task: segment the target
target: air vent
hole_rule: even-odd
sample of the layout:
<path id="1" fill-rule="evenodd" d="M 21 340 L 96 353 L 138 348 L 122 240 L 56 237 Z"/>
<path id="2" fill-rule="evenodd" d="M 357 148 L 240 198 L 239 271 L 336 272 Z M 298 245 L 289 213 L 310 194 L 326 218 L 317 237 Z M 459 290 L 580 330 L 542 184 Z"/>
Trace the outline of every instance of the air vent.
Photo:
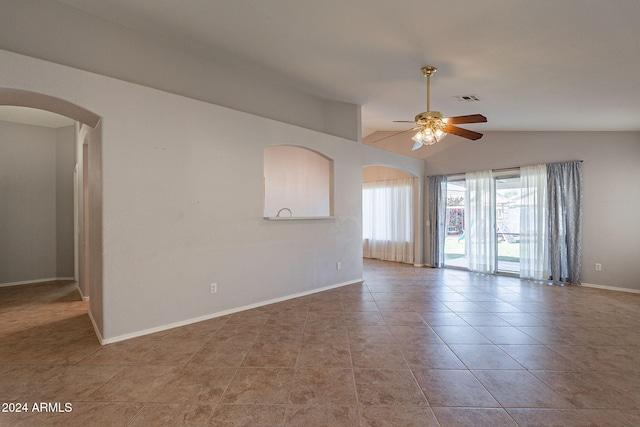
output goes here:
<path id="1" fill-rule="evenodd" d="M 466 95 L 454 96 L 459 102 L 475 102 L 480 101 L 480 98 L 477 96 L 479 95 L 471 94 L 470 95 Z"/>

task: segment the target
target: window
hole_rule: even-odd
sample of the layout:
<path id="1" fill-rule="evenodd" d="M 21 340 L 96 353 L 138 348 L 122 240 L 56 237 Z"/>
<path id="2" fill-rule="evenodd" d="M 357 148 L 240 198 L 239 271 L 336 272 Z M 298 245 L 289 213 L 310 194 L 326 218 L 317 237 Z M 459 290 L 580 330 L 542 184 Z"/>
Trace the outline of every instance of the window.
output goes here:
<path id="1" fill-rule="evenodd" d="M 363 249 L 365 257 L 404 262 L 413 263 L 413 206 L 414 178 L 404 178 L 391 180 L 363 183 Z"/>

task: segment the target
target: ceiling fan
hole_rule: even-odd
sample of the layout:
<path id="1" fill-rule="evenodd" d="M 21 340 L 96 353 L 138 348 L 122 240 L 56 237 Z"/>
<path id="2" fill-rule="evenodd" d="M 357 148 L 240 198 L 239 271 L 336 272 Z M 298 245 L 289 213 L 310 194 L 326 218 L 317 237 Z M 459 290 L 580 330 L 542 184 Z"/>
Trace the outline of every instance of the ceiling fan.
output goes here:
<path id="1" fill-rule="evenodd" d="M 375 141 L 374 143 L 408 131 L 419 130 L 411 139 L 415 142 L 412 148 L 412 151 L 419 149 L 424 145 L 431 145 L 441 140 L 448 134 L 452 134 L 472 140 L 480 139 L 483 135 L 480 133 L 458 127 L 457 124 L 476 123 L 487 122 L 487 118 L 481 114 L 477 114 L 443 118 L 441 113 L 437 111 L 431 111 L 430 104 L 430 78 L 438 70 L 434 67 L 430 66 L 426 66 L 421 69 L 422 73 L 427 79 L 427 111 L 416 115 L 414 121 L 393 121 L 399 123 L 415 123 L 415 127 L 390 135 Z"/>

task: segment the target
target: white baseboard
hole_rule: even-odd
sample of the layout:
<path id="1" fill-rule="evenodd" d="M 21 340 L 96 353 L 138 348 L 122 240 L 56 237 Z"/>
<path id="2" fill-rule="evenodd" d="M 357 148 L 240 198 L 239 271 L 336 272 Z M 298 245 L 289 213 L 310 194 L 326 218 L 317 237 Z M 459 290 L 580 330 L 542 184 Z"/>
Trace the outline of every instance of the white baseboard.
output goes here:
<path id="1" fill-rule="evenodd" d="M 224 316 L 251 309 L 284 301 L 309 295 L 345 286 L 363 282 L 363 278 L 355 280 L 336 284 L 316 289 L 252 304 L 202 316 L 181 321 L 144 330 L 105 339 L 99 334 L 96 325 L 91 316 L 90 316 L 97 334 L 99 340 L 102 345 L 126 340 L 167 330 Z"/>
<path id="2" fill-rule="evenodd" d="M 71 277 L 55 277 L 51 278 L 44 278 L 32 280 L 4 283 L 0 283 L 0 287 L 5 287 L 25 285 L 38 283 L 45 282 L 68 280 L 75 280 L 75 278 Z"/>
<path id="3" fill-rule="evenodd" d="M 76 282 L 76 288 L 81 297 L 83 301 L 89 301 L 90 299 L 90 297 L 89 296 L 85 296 L 81 289 L 79 285 L 79 282 Z"/>
<path id="4" fill-rule="evenodd" d="M 107 344 L 103 338 L 92 315 L 91 310 L 88 310 L 88 315 L 92 324 L 98 340 L 101 345 Z"/>
<path id="5" fill-rule="evenodd" d="M 582 283 L 581 286 L 600 289 L 615 291 L 634 293 L 640 293 L 640 289 L 636 289 L 626 288 L 617 287 L 602 285 L 586 283 Z"/>

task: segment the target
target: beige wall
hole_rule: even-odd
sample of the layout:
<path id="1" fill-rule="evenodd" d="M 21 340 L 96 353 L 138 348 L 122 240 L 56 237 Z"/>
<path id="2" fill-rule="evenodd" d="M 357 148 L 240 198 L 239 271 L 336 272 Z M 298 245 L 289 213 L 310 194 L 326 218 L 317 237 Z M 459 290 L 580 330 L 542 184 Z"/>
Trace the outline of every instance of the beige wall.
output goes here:
<path id="1" fill-rule="evenodd" d="M 423 161 L 372 148 L 341 138 L 172 94 L 1 50 L 0 62 L 7 65 L 0 74 L 0 87 L 30 91 L 64 99 L 102 116 L 97 132 L 100 136 L 89 144 L 90 210 L 90 251 L 101 254 L 98 265 L 89 265 L 90 286 L 101 286 L 97 293 L 91 288 L 91 313 L 104 342 L 120 340 L 272 301 L 358 281 L 362 278 L 362 225 L 361 218 L 362 166 L 388 164 L 422 177 Z M 334 160 L 334 218 L 329 220 L 273 221 L 263 220 L 263 148 L 276 144 L 297 145 L 319 152 Z M 218 283 L 218 293 L 210 294 L 210 283 Z M 258 133 L 262 138 L 247 138 Z"/>
<path id="2" fill-rule="evenodd" d="M 583 283 L 640 290 L 640 265 L 637 261 L 640 257 L 640 241 L 637 237 L 640 226 L 640 203 L 637 187 L 640 182 L 640 132 L 487 132 L 481 140 L 472 142 L 450 136 L 440 143 L 437 152 L 425 159 L 425 175 L 434 175 L 575 160 L 583 160 L 584 202 Z M 595 271 L 594 263 L 602 263 L 602 271 Z"/>
<path id="3" fill-rule="evenodd" d="M 74 127 L 55 129 L 0 121 L 0 284 L 8 284 L 74 277 L 73 215 Z"/>
<path id="4" fill-rule="evenodd" d="M 78 197 L 78 245 L 79 269 L 78 286 L 83 296 L 90 298 L 90 314 L 95 325 L 102 338 L 104 335 L 103 308 L 103 256 L 102 245 L 103 239 L 102 214 L 102 124 L 100 121 L 95 128 L 79 123 L 76 130 L 76 159 L 79 168 Z"/>
<path id="5" fill-rule="evenodd" d="M 75 154 L 75 132 L 74 125 L 62 128 L 56 129 L 56 237 L 57 277 L 75 277 L 74 264 L 74 170 L 76 161 Z"/>

